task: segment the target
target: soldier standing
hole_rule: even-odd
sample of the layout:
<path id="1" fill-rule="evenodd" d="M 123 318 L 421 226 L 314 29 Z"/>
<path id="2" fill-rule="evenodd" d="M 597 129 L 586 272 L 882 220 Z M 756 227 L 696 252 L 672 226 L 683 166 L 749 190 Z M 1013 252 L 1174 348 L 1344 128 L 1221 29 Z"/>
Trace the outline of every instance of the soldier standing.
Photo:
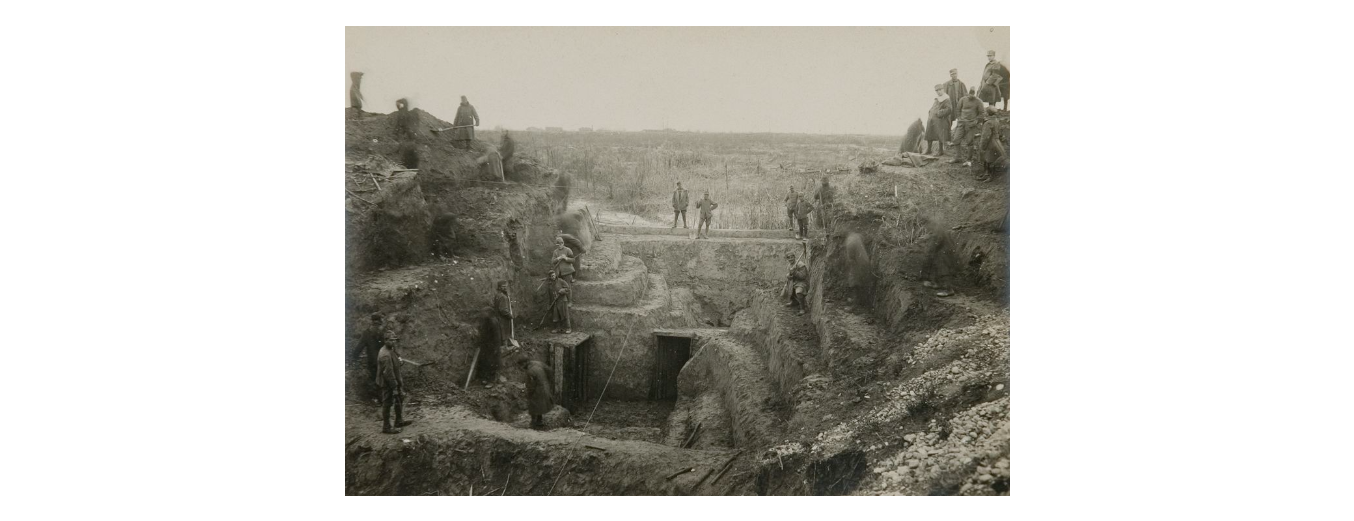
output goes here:
<path id="1" fill-rule="evenodd" d="M 785 199 L 786 213 L 790 228 L 792 231 L 796 230 L 796 212 L 800 198 L 799 194 L 795 191 L 794 186 L 789 186 L 789 192 Z"/>
<path id="2" fill-rule="evenodd" d="M 385 345 L 381 348 L 377 358 L 378 368 L 378 384 L 381 390 L 382 398 L 382 409 L 383 433 L 392 434 L 400 432 L 400 428 L 414 422 L 403 419 L 403 409 L 404 391 L 402 377 L 399 366 L 401 359 L 398 352 L 399 337 L 392 331 L 387 331 Z M 393 405 L 395 412 L 395 421 L 393 428 L 390 419 L 390 413 Z"/>
<path id="3" fill-rule="evenodd" d="M 377 381 L 377 358 L 385 340 L 382 324 L 384 317 L 379 313 L 373 313 L 370 317 L 370 323 L 367 329 L 363 331 L 354 350 L 350 355 L 350 360 L 356 362 L 365 352 L 368 378 L 369 383 L 375 385 Z"/>
<path id="4" fill-rule="evenodd" d="M 474 139 L 474 128 L 480 124 L 480 120 L 474 106 L 469 103 L 467 97 L 463 95 L 455 117 L 453 121 L 453 127 L 462 127 L 454 129 L 453 140 L 454 145 L 460 148 L 470 148 L 470 144 Z"/>
<path id="5" fill-rule="evenodd" d="M 995 108 L 995 104 L 1000 100 L 1003 104 L 1003 110 L 1009 109 L 1009 80 L 1010 72 L 1006 65 L 996 59 L 996 51 L 989 50 L 987 54 L 988 62 L 984 68 L 979 98 L 988 104 L 988 108 Z"/>
<path id="6" fill-rule="evenodd" d="M 531 428 L 536 429 L 545 428 L 543 416 L 554 407 L 553 384 L 550 367 L 538 360 L 524 360 L 523 364 L 526 375 L 526 389 L 528 404 L 528 409 L 531 419 Z"/>
<path id="7" fill-rule="evenodd" d="M 680 215 L 684 229 L 689 228 L 687 224 L 686 215 L 687 209 L 689 205 L 687 190 L 683 189 L 681 183 L 677 181 L 676 189 L 673 193 L 672 198 L 672 204 L 674 211 L 674 221 L 671 229 L 675 229 L 678 215 Z"/>
<path id="8" fill-rule="evenodd" d="M 556 247 L 552 253 L 552 263 L 554 272 L 562 279 L 566 279 L 570 282 L 573 282 L 575 269 L 574 264 L 575 258 L 571 249 L 565 245 L 565 241 L 561 236 L 557 236 L 555 240 Z"/>
<path id="9" fill-rule="evenodd" d="M 581 241 L 575 236 L 566 233 L 562 230 L 557 230 L 557 238 L 562 239 L 565 245 L 572 253 L 572 264 L 573 270 L 576 274 L 581 276 L 581 257 L 586 251 Z M 572 277 L 569 282 L 573 282 Z"/>
<path id="10" fill-rule="evenodd" d="M 930 155 L 944 155 L 944 143 L 948 141 L 951 122 L 951 102 L 945 92 L 943 83 L 935 86 L 936 97 L 931 108 L 928 113 L 928 120 L 926 128 L 926 141 L 928 142 Z M 934 142 L 934 145 L 929 145 Z"/>
<path id="11" fill-rule="evenodd" d="M 968 94 L 960 100 L 959 105 L 958 120 L 952 135 L 958 148 L 957 153 L 950 163 L 959 163 L 969 160 L 974 139 L 979 130 L 984 111 L 982 101 L 975 96 L 975 89 L 970 89 Z"/>
<path id="12" fill-rule="evenodd" d="M 808 225 L 812 214 L 814 210 L 814 205 L 804 198 L 799 198 L 797 202 L 795 211 L 798 228 L 796 232 L 796 239 L 808 239 Z"/>
<path id="13" fill-rule="evenodd" d="M 552 302 L 551 310 L 552 322 L 556 327 L 551 332 L 556 333 L 572 333 L 570 313 L 571 284 L 552 271 L 549 276 Z M 560 325 L 564 325 L 564 329 L 559 329 Z"/>
<path id="14" fill-rule="evenodd" d="M 953 68 L 949 70 L 950 80 L 943 84 L 945 91 L 951 102 L 951 119 L 958 119 L 960 100 L 966 95 L 968 91 L 964 83 L 957 78 L 957 69 Z"/>
<path id="15" fill-rule="evenodd" d="M 835 191 L 829 184 L 828 176 L 824 176 L 821 181 L 821 185 L 815 193 L 814 199 L 817 203 L 817 224 L 826 231 L 828 224 L 831 220 L 831 214 Z"/>
<path id="16" fill-rule="evenodd" d="M 709 198 L 709 193 L 707 189 L 703 194 L 703 198 L 695 205 L 700 212 L 700 218 L 698 222 L 698 233 L 697 238 L 709 238 L 704 232 L 708 232 L 712 213 L 719 205 Z"/>

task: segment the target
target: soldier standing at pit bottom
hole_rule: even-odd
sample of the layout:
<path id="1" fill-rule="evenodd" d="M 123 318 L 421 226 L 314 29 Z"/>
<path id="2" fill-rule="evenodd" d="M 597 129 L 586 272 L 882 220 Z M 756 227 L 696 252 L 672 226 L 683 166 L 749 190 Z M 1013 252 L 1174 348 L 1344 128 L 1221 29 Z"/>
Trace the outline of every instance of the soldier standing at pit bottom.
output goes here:
<path id="1" fill-rule="evenodd" d="M 526 389 L 528 404 L 528 409 L 531 419 L 531 428 L 540 429 L 545 427 L 543 416 L 554 407 L 553 384 L 550 367 L 540 361 L 524 359 L 521 363 L 526 373 Z"/>
<path id="2" fill-rule="evenodd" d="M 400 428 L 414 423 L 403 419 L 403 411 L 404 391 L 402 377 L 399 368 L 401 361 L 398 351 L 399 337 L 392 331 L 387 331 L 385 344 L 381 349 L 377 357 L 378 369 L 378 383 L 380 387 L 382 396 L 382 409 L 383 433 L 392 434 L 401 432 Z M 390 419 L 390 413 L 393 405 L 395 412 L 395 422 L 393 428 Z"/>
<path id="3" fill-rule="evenodd" d="M 802 260 L 797 260 L 793 253 L 787 253 L 786 258 L 790 265 L 789 272 L 787 276 L 787 287 L 791 302 L 787 303 L 787 307 L 792 307 L 798 302 L 800 309 L 797 314 L 803 316 L 807 307 L 806 301 L 807 291 L 807 285 L 809 276 L 807 267 Z"/>

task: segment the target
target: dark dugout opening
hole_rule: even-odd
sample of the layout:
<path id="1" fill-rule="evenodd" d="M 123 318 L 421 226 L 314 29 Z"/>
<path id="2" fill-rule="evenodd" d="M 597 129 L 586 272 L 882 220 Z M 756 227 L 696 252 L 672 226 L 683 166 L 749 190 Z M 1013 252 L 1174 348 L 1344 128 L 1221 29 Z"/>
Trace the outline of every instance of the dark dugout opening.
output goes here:
<path id="1" fill-rule="evenodd" d="M 650 400 L 676 400 L 678 396 L 677 378 L 680 371 L 690 357 L 692 339 L 690 335 L 684 335 L 676 333 L 655 333 L 656 342 L 655 361 L 649 396 Z"/>

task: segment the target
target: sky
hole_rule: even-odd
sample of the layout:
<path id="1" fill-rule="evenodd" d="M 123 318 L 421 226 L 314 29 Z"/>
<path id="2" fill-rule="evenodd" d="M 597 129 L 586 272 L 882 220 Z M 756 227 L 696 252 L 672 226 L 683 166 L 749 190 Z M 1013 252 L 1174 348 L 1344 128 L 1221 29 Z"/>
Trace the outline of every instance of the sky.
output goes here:
<path id="1" fill-rule="evenodd" d="M 959 78 L 971 87 L 979 81 L 989 48 L 1010 67 L 1009 27 L 766 27 L 347 27 L 342 101 L 347 106 L 348 71 L 363 71 L 364 110 L 390 113 L 400 97 L 444 120 L 452 120 L 461 95 L 466 95 L 481 116 L 481 128 L 586 127 L 633 131 L 662 128 L 691 131 L 901 135 L 913 119 L 924 118 L 935 97 L 934 85 L 948 80 L 948 69 L 959 68 Z"/>

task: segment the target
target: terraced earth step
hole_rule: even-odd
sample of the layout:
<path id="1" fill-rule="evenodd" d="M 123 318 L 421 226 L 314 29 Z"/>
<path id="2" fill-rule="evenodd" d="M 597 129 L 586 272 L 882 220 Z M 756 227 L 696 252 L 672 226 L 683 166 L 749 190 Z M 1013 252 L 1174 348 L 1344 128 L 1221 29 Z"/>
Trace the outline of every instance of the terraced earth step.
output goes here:
<path id="1" fill-rule="evenodd" d="M 620 243 L 613 239 L 606 239 L 599 241 L 593 241 L 587 252 L 583 256 L 581 264 L 585 271 L 594 271 L 600 273 L 608 273 L 620 269 L 623 262 L 623 256 Z"/>
<path id="2" fill-rule="evenodd" d="M 610 225 L 598 225 L 604 233 L 628 235 L 652 235 L 688 238 L 694 237 L 695 227 L 690 229 L 678 228 Z M 705 234 L 711 238 L 750 238 L 773 239 L 794 239 L 794 234 L 790 230 L 744 229 L 711 229 Z"/>
<path id="3" fill-rule="evenodd" d="M 647 267 L 639 258 L 625 255 L 621 264 L 621 268 L 610 273 L 596 272 L 584 272 L 585 279 L 576 280 L 573 287 L 574 301 L 580 305 L 588 304 L 618 306 L 631 306 L 641 301 L 645 295 L 649 282 L 647 278 Z M 590 280 L 594 277 L 608 276 L 603 280 Z"/>
<path id="4" fill-rule="evenodd" d="M 581 304 L 572 306 L 573 313 L 590 314 L 622 314 L 642 316 L 665 307 L 670 303 L 670 293 L 665 279 L 661 274 L 646 274 L 648 285 L 645 298 L 641 302 L 626 306 L 617 306 L 594 304 Z"/>

